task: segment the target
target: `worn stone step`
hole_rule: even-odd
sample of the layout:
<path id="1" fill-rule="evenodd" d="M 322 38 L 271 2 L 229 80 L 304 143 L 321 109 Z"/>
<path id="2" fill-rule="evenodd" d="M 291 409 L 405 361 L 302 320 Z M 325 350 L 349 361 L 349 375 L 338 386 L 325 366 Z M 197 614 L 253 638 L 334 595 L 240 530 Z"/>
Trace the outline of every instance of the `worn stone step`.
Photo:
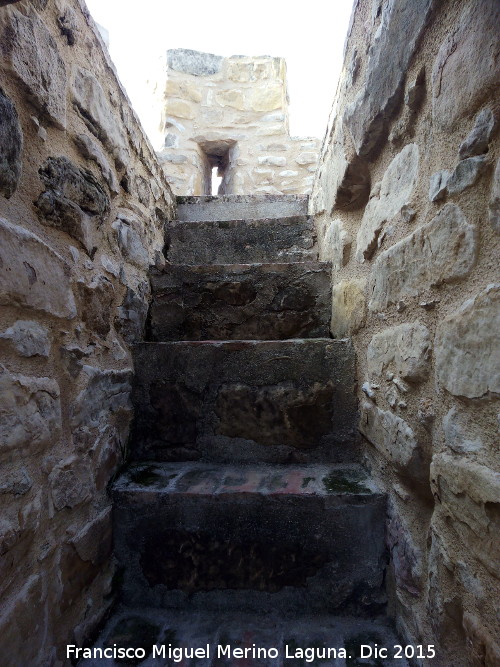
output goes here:
<path id="1" fill-rule="evenodd" d="M 144 647 L 146 657 L 140 667 L 174 667 L 179 664 L 185 667 L 359 667 L 409 667 L 409 663 L 404 656 L 400 659 L 393 658 L 397 651 L 394 647 L 406 643 L 399 639 L 388 619 L 382 616 L 371 619 L 349 616 L 319 615 L 296 615 L 285 618 L 274 610 L 264 616 L 260 614 L 203 611 L 197 612 L 162 610 L 151 608 L 120 606 L 108 620 L 93 648 L 120 647 Z M 122 667 L 123 661 L 96 658 L 81 659 L 78 667 Z M 373 655 L 376 647 L 388 649 L 387 658 L 360 658 L 362 645 L 371 648 Z M 191 657 L 194 650 L 199 650 L 195 657 Z M 370 650 L 365 648 L 364 655 Z"/>
<path id="2" fill-rule="evenodd" d="M 173 264 L 201 265 L 206 264 L 227 264 L 317 261 L 318 255 L 315 245 L 316 235 L 312 218 L 305 216 L 288 217 L 267 219 L 237 219 L 225 221 L 212 221 L 190 222 L 174 221 L 167 224 L 165 230 L 166 258 Z"/>
<path id="3" fill-rule="evenodd" d="M 177 196 L 177 219 L 181 221 L 223 221 L 241 219 L 280 218 L 293 216 L 308 215 L 308 195 L 223 195 L 221 196 Z"/>
<path id="4" fill-rule="evenodd" d="M 113 485 L 115 555 L 123 572 L 122 599 L 128 604 L 223 609 L 281 610 L 285 612 L 302 609 L 317 611 L 348 610 L 359 613 L 379 608 L 384 601 L 382 590 L 383 573 L 385 497 L 360 467 L 331 465 L 280 466 L 266 465 L 226 465 L 203 463 L 150 463 L 131 465 Z"/>
<path id="5" fill-rule="evenodd" d="M 133 346 L 135 381 L 132 398 L 136 409 L 130 444 L 131 459 L 180 460 L 201 458 L 220 461 L 257 460 L 272 462 L 344 461 L 353 460 L 353 441 L 356 431 L 355 373 L 354 352 L 350 341 L 326 339 L 297 339 L 284 341 L 223 341 L 139 343 Z"/>
<path id="6" fill-rule="evenodd" d="M 198 266 L 168 265 L 164 271 L 151 273 L 153 299 L 150 307 L 149 336 L 153 341 L 178 340 L 279 339 L 310 337 L 329 337 L 329 304 L 331 297 L 330 273 L 331 265 L 327 263 L 306 263 L 302 264 L 266 264 Z"/>

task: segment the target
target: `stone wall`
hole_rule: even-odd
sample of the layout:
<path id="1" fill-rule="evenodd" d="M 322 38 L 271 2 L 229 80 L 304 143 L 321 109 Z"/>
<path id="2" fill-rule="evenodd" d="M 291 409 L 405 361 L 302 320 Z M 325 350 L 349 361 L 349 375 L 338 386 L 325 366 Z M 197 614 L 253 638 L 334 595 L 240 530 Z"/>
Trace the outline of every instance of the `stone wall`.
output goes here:
<path id="1" fill-rule="evenodd" d="M 173 215 L 173 200 L 166 179 L 120 85 L 96 27 L 81 0 L 0 2 L 0 405 L 0 651 L 3 665 L 62 665 L 66 642 L 80 643 L 109 607 L 112 577 L 110 505 L 105 486 L 122 461 L 131 413 L 129 391 L 132 368 L 128 343 L 141 338 L 149 295 L 148 266 L 162 261 L 163 223 Z"/>
<path id="2" fill-rule="evenodd" d="M 316 138 L 290 137 L 288 126 L 288 98 L 286 80 L 286 66 L 283 58 L 234 56 L 228 58 L 184 49 L 174 49 L 167 52 L 166 80 L 160 80 L 156 86 L 157 103 L 161 110 L 161 130 L 165 145 L 158 154 L 172 187 L 177 195 L 197 195 L 212 194 L 212 169 L 216 166 L 222 179 L 218 194 L 308 194 L 311 190 L 321 141 Z"/>
<path id="3" fill-rule="evenodd" d="M 336 337 L 352 336 L 357 351 L 361 430 L 367 461 L 389 494 L 387 545 L 391 557 L 389 585 L 392 610 L 409 642 L 436 645 L 438 657 L 421 664 L 492 667 L 500 663 L 495 606 L 500 596 L 498 534 L 500 517 L 499 430 L 500 402 L 500 277 L 498 269 L 500 221 L 499 51 L 500 5 L 494 0 L 359 0 L 355 3 L 342 74 L 310 202 L 316 215 L 322 259 L 333 261 L 332 331 Z"/>

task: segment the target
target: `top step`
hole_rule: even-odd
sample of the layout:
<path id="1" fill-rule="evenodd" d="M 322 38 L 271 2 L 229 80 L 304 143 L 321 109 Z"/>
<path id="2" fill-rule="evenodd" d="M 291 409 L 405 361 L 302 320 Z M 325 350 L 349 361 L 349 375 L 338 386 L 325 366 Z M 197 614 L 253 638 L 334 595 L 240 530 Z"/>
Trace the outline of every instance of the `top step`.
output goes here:
<path id="1" fill-rule="evenodd" d="M 224 195 L 220 196 L 177 196 L 177 220 L 190 222 L 201 221 L 218 221 L 245 220 L 269 218 L 282 218 L 296 216 L 307 215 L 308 205 L 308 195 Z"/>

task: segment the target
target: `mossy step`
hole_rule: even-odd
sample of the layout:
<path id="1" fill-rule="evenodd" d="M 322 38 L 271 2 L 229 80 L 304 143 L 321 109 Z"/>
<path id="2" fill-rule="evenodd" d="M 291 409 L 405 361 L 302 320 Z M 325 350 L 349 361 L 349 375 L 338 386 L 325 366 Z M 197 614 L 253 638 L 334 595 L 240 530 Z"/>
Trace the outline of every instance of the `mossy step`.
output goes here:
<path id="1" fill-rule="evenodd" d="M 291 496 L 356 496 L 376 495 L 379 493 L 373 481 L 360 466 L 338 465 L 220 465 L 205 463 L 168 463 L 147 462 L 131 464 L 114 483 L 113 494 L 150 492 L 154 493 L 184 495 L 197 495 L 256 494 L 266 496 L 286 495 Z"/>
<path id="2" fill-rule="evenodd" d="M 127 603 L 166 607 L 190 606 L 194 608 L 265 610 L 280 609 L 285 613 L 304 608 L 314 612 L 338 610 L 357 612 L 378 611 L 384 603 L 383 583 L 385 500 L 365 471 L 356 466 L 322 465 L 220 465 L 204 463 L 166 463 L 147 462 L 130 465 L 113 485 L 115 554 L 124 573 L 122 595 Z"/>
<path id="3" fill-rule="evenodd" d="M 274 612 L 264 616 L 256 614 L 191 612 L 121 607 L 107 621 L 90 653 L 98 657 L 79 660 L 78 667 L 116 667 L 126 665 L 140 665 L 146 667 L 181 664 L 192 667 L 301 667 L 409 667 L 403 651 L 401 659 L 394 659 L 400 645 L 406 645 L 398 637 L 389 620 L 383 616 L 372 619 L 331 615 L 283 617 Z M 126 660 L 99 658 L 100 650 L 113 648 L 138 649 L 139 657 Z M 387 648 L 387 658 L 375 657 L 375 649 Z M 361 650 L 366 657 L 371 649 L 372 658 L 362 658 Z"/>

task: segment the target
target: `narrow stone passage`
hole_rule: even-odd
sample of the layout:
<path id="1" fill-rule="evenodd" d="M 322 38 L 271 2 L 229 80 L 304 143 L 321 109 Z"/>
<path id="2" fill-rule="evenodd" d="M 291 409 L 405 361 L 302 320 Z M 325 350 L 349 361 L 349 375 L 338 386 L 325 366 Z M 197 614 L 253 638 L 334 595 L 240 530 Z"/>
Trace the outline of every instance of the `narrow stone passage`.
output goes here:
<path id="1" fill-rule="evenodd" d="M 384 568 L 385 564 L 384 530 L 385 498 L 359 464 L 355 430 L 356 417 L 354 355 L 349 341 L 328 338 L 329 263 L 318 263 L 313 226 L 304 196 L 228 196 L 179 198 L 179 219 L 168 225 L 166 269 L 153 269 L 148 341 L 135 345 L 134 423 L 128 465 L 113 485 L 115 555 L 120 568 L 120 604 L 95 646 L 145 647 L 146 657 L 126 664 L 169 665 L 177 663 L 167 647 L 210 647 L 200 659 L 183 658 L 185 665 L 243 665 L 233 648 L 276 648 L 276 653 L 247 654 L 248 664 L 263 665 L 327 665 L 381 664 L 376 659 L 360 662 L 356 655 L 361 643 L 390 647 L 398 643 L 385 618 Z M 81 665 L 124 664 L 90 658 Z M 166 646 L 166 654 L 153 655 L 153 645 Z"/>

